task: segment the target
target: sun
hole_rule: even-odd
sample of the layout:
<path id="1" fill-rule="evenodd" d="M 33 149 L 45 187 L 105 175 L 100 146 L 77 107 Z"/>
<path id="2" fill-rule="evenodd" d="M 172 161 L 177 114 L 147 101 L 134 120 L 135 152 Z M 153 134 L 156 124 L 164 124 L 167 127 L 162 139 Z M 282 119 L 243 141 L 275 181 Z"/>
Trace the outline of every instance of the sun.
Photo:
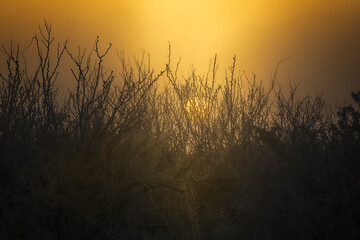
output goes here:
<path id="1" fill-rule="evenodd" d="M 189 118 L 194 121 L 202 119 L 206 117 L 209 113 L 209 103 L 204 98 L 194 97 L 195 98 L 190 98 L 187 102 L 185 106 L 186 111 L 187 111 Z"/>

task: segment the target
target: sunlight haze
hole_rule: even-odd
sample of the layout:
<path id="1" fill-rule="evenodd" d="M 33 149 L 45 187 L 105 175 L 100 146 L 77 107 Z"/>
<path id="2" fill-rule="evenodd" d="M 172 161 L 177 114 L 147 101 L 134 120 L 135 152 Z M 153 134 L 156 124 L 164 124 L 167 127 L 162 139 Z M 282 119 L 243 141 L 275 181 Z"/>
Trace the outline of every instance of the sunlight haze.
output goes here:
<path id="1" fill-rule="evenodd" d="M 350 91 L 360 89 L 360 71 L 357 66 L 360 61 L 360 16 L 360 2 L 348 0 L 319 1 L 256 0 L 250 1 L 236 0 L 140 0 L 136 1 L 124 0 L 108 0 L 104 1 L 86 0 L 30 0 L 2 0 L 0 11 L 0 30 L 1 42 L 8 46 L 10 40 L 26 45 L 44 19 L 53 25 L 54 32 L 59 42 L 68 39 L 71 47 L 81 46 L 90 48 L 98 34 L 102 44 L 112 43 L 114 49 L 124 50 L 127 55 L 139 54 L 142 49 L 149 52 L 156 70 L 164 67 L 167 59 L 168 43 L 171 43 L 174 61 L 182 58 L 181 69 L 185 75 L 192 63 L 200 74 L 205 74 L 211 58 L 218 53 L 219 73 L 223 75 L 225 68 L 231 64 L 232 58 L 236 53 L 238 67 L 249 74 L 256 73 L 260 79 L 268 80 L 276 65 L 283 58 L 292 57 L 281 66 L 281 82 L 287 83 L 290 74 L 293 80 L 300 82 L 300 87 L 309 92 L 321 89 L 327 97 L 341 101 L 349 96 Z M 114 54 L 106 60 L 112 63 L 115 58 Z"/>

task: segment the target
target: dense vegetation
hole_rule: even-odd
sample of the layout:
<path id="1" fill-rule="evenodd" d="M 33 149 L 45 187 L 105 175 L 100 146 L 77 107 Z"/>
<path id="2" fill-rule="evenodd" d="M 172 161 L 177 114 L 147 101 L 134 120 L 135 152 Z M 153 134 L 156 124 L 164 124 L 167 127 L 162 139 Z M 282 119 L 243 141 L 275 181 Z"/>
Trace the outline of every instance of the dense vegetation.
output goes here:
<path id="1" fill-rule="evenodd" d="M 0 74 L 0 239 L 247 239 L 358 239 L 360 235 L 360 92 L 351 94 L 356 104 L 332 110 L 319 95 L 300 97 L 296 94 L 297 84 L 291 84 L 287 92 L 277 85 L 276 70 L 272 77 L 270 87 L 265 87 L 262 82 L 237 71 L 235 58 L 232 66 L 227 69 L 225 79 L 217 80 L 217 64 L 214 58 L 207 74 L 199 75 L 193 70 L 186 76 L 179 76 L 178 63 L 172 62 L 170 46 L 168 62 L 159 73 L 155 73 L 146 54 L 130 62 L 123 55 L 119 55 L 121 69 L 119 73 L 104 68 L 104 62 L 111 47 L 101 52 L 98 39 L 90 52 L 81 49 L 77 52 L 70 51 L 67 43 L 56 45 L 49 25 L 45 24 L 28 48 L 36 50 L 36 57 L 28 68 L 21 47 L 3 48 L 8 70 Z M 70 59 L 74 87 L 67 90 L 55 87 L 63 57 Z"/>

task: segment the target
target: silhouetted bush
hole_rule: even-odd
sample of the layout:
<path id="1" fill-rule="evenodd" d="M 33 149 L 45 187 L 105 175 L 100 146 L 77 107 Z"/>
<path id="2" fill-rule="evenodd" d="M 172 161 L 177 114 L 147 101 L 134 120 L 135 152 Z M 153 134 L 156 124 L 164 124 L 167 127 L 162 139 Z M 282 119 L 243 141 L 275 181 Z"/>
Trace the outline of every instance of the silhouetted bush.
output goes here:
<path id="1" fill-rule="evenodd" d="M 360 92 L 351 94 L 357 106 L 343 106 L 335 114 L 320 95 L 299 97 L 297 93 L 297 84 L 291 84 L 288 93 L 276 85 L 277 79 L 276 71 L 267 87 L 254 76 L 250 78 L 244 73 L 237 74 L 235 57 L 223 80 L 218 81 L 216 55 L 206 75 L 199 75 L 193 68 L 188 75 L 179 77 L 179 63 L 172 63 L 170 46 L 168 61 L 160 72 L 154 72 L 147 54 L 128 62 L 123 54 L 119 54 L 120 73 L 107 68 L 105 62 L 112 45 L 101 52 L 98 38 L 90 51 L 79 48 L 77 52 L 70 51 L 67 42 L 55 46 L 51 26 L 45 22 L 27 49 L 12 46 L 3 48 L 7 70 L 0 74 L 1 85 L 0 94 L 0 239 L 355 239 L 359 238 L 360 202 Z M 74 84 L 69 90 L 57 88 L 58 72 L 64 58 L 68 58 Z M 25 54 L 31 48 L 37 55 L 32 57 L 32 67 L 27 65 Z"/>

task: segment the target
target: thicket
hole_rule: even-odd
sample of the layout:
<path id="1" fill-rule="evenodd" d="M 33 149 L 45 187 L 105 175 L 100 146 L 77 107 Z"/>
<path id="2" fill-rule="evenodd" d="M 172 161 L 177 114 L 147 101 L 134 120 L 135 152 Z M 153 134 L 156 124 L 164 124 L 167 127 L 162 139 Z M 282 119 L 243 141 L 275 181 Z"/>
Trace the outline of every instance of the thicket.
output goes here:
<path id="1" fill-rule="evenodd" d="M 24 55 L 26 51 L 17 46 L 3 47 L 3 54 L 7 69 L 0 76 L 0 239 L 286 239 L 357 239 L 360 235 L 360 92 L 351 94 L 355 104 L 333 110 L 320 95 L 301 97 L 297 95 L 297 84 L 290 84 L 289 90 L 284 91 L 277 83 L 276 69 L 267 87 L 253 76 L 249 77 L 236 69 L 236 57 L 226 72 L 225 79 L 218 80 L 216 57 L 212 60 L 206 75 L 198 75 L 194 69 L 186 76 L 179 73 L 179 62 L 172 62 L 170 46 L 168 61 L 160 72 L 154 72 L 147 54 L 131 61 L 119 53 L 120 71 L 116 72 L 103 66 L 106 56 L 111 50 L 111 43 L 106 50 L 99 50 L 99 38 L 90 51 L 79 48 L 76 52 L 69 50 L 67 42 L 56 45 L 51 28 L 46 22 L 27 49 L 36 49 L 29 68 Z M 73 87 L 67 90 L 57 88 L 58 72 L 64 58 L 70 59 Z"/>

